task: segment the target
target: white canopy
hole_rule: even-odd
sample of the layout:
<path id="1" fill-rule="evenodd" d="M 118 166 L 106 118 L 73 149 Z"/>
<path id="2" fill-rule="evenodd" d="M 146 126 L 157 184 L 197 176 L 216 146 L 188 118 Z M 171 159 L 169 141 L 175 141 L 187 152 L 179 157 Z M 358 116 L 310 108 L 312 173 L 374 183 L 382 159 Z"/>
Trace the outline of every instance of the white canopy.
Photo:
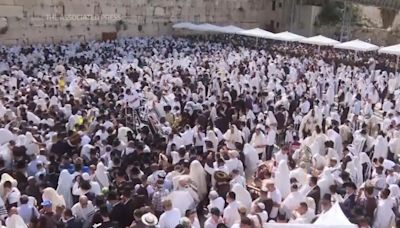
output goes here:
<path id="1" fill-rule="evenodd" d="M 201 24 L 193 26 L 190 28 L 189 29 L 196 31 L 213 32 L 221 32 L 222 28 L 222 27 L 206 23 L 202 24 Z"/>
<path id="2" fill-rule="evenodd" d="M 238 27 L 233 25 L 228 25 L 230 26 L 224 26 L 221 28 L 221 32 L 226 33 L 233 34 L 237 34 L 242 31 L 244 31 L 244 29 Z"/>
<path id="3" fill-rule="evenodd" d="M 355 228 L 358 226 L 356 225 L 351 223 L 344 214 L 340 207 L 339 203 L 335 203 L 330 210 L 325 213 L 320 215 L 318 219 L 312 224 L 292 224 L 290 223 L 286 224 L 272 223 L 268 223 L 268 227 L 271 228 Z"/>
<path id="4" fill-rule="evenodd" d="M 380 53 L 387 54 L 395 55 L 400 56 L 400 44 L 398 44 L 396 45 L 390 46 L 381 48 L 378 52 Z"/>
<path id="5" fill-rule="evenodd" d="M 177 23 L 172 26 L 175 29 L 189 29 L 196 26 L 195 24 L 188 22 L 179 22 L 181 23 Z"/>
<path id="6" fill-rule="evenodd" d="M 238 32 L 238 34 L 248 36 L 257 37 L 262 38 L 273 39 L 274 36 L 275 38 L 275 34 L 264 30 L 259 28 L 253 28 L 255 29 L 245 30 Z"/>
<path id="7" fill-rule="evenodd" d="M 357 40 L 350 41 L 343 43 L 335 45 L 334 47 L 340 49 L 344 49 L 358 51 L 374 51 L 378 49 L 379 49 L 379 47 L 373 44 L 369 43 L 356 39 Z"/>
<path id="8" fill-rule="evenodd" d="M 317 36 L 306 38 L 305 39 L 298 41 L 302 43 L 317 45 L 320 46 L 332 46 L 336 44 L 339 44 L 340 42 L 336 40 L 320 35 Z"/>
<path id="9" fill-rule="evenodd" d="M 339 204 L 340 203 L 335 203 L 330 210 L 325 213 L 320 215 L 318 219 L 313 223 L 316 225 L 335 225 L 335 227 L 356 227 L 356 225 L 350 222 L 344 214 Z"/>
<path id="10" fill-rule="evenodd" d="M 276 34 L 275 33 L 274 39 L 282 41 L 287 41 L 291 42 L 298 41 L 305 39 L 305 37 L 300 35 L 295 34 L 287 31 L 283 32 L 280 33 Z"/>

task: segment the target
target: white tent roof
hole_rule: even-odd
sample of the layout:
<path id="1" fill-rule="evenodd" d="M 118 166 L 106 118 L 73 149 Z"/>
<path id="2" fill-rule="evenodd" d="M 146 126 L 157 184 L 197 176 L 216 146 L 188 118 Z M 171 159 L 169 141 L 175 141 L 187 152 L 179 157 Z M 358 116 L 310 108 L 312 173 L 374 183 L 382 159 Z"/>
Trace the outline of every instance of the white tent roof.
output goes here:
<path id="1" fill-rule="evenodd" d="M 189 22 L 179 22 L 181 23 L 177 23 L 172 26 L 175 29 L 188 29 L 197 25 L 194 24 Z"/>
<path id="2" fill-rule="evenodd" d="M 400 44 L 396 45 L 380 48 L 378 52 L 381 53 L 395 55 L 400 56 Z"/>
<path id="3" fill-rule="evenodd" d="M 300 35 L 295 34 L 287 31 L 283 32 L 280 33 L 276 34 L 275 33 L 274 39 L 282 41 L 297 41 L 305 39 L 305 37 Z"/>
<path id="4" fill-rule="evenodd" d="M 332 46 L 336 44 L 339 44 L 340 42 L 336 40 L 320 35 L 316 36 L 307 38 L 304 39 L 299 41 L 299 42 L 316 45 L 321 46 Z"/>
<path id="5" fill-rule="evenodd" d="M 325 213 L 320 215 L 318 219 L 312 224 L 292 224 L 290 223 L 286 224 L 272 223 L 268 223 L 268 227 L 271 228 L 357 228 L 357 225 L 351 223 L 344 214 L 340 207 L 339 203 L 335 203 L 330 210 Z"/>
<path id="6" fill-rule="evenodd" d="M 330 210 L 325 213 L 320 215 L 318 219 L 313 223 L 316 225 L 333 225 L 343 227 L 347 226 L 350 227 L 356 227 L 356 225 L 351 223 L 344 214 L 339 204 L 340 203 L 335 203 Z"/>
<path id="7" fill-rule="evenodd" d="M 190 28 L 192 30 L 199 31 L 216 32 L 221 32 L 222 27 L 214 25 L 207 23 L 202 24 L 196 25 Z"/>
<path id="8" fill-rule="evenodd" d="M 245 30 L 238 32 L 238 34 L 239 34 L 247 36 L 257 37 L 261 38 L 274 39 L 272 38 L 276 35 L 275 34 L 264 30 L 259 28 L 253 28 L 255 29 Z"/>
<path id="9" fill-rule="evenodd" d="M 242 31 L 244 31 L 244 29 L 238 27 L 233 25 L 228 25 L 230 26 L 224 26 L 221 28 L 221 32 L 226 33 L 232 34 L 236 34 Z"/>
<path id="10" fill-rule="evenodd" d="M 379 47 L 373 44 L 369 43 L 356 39 L 357 40 L 349 41 L 344 43 L 338 44 L 334 46 L 335 48 L 351 50 L 358 51 L 374 51 L 378 49 L 379 49 Z"/>

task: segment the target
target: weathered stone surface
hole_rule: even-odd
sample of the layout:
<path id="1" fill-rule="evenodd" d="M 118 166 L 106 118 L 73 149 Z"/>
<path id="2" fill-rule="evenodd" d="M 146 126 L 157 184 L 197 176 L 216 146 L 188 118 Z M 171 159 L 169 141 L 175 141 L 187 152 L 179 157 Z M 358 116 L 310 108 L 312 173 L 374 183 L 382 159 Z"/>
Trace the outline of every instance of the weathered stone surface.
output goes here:
<path id="1" fill-rule="evenodd" d="M 0 17 L 23 17 L 23 8 L 22 6 L 8 5 L 0 5 Z"/>

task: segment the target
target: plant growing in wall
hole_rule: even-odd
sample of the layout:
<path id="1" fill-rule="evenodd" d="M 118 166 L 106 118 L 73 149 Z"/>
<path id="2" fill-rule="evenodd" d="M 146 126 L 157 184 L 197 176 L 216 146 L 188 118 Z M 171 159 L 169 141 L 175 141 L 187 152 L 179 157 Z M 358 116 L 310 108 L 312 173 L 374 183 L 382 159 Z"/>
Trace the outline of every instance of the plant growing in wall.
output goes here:
<path id="1" fill-rule="evenodd" d="M 72 30 L 72 25 L 73 24 L 70 23 L 66 24 L 67 31 L 68 29 L 69 31 Z"/>
<path id="2" fill-rule="evenodd" d="M 338 25 L 342 23 L 344 8 L 345 6 L 343 2 L 331 1 L 326 1 L 322 7 L 321 11 L 317 17 L 316 24 L 314 25 L 319 26 L 324 26 L 322 25 L 333 26 Z M 359 10 L 355 5 L 350 5 L 346 12 L 351 12 L 351 21 L 353 25 L 358 25 L 360 22 L 361 18 Z"/>
<path id="3" fill-rule="evenodd" d="M 142 25 L 138 25 L 138 30 L 140 33 L 143 29 Z"/>
<path id="4" fill-rule="evenodd" d="M 380 8 L 380 15 L 382 20 L 382 24 L 383 28 L 388 28 L 392 26 L 395 18 L 399 11 L 398 9 L 394 9 Z"/>
<path id="5" fill-rule="evenodd" d="M 115 24 L 116 31 L 118 32 L 122 30 L 127 30 L 127 26 L 126 22 L 122 20 L 118 20 Z"/>
<path id="6" fill-rule="evenodd" d="M 6 26 L 0 29 L 0 34 L 5 34 L 8 30 L 8 26 Z"/>

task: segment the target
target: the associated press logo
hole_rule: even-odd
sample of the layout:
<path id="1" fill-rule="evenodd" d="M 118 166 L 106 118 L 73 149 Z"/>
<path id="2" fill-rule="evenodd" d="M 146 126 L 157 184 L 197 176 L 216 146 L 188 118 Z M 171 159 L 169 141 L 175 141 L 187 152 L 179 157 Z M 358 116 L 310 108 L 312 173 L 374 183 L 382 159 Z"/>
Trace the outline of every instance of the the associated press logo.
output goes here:
<path id="1" fill-rule="evenodd" d="M 48 15 L 46 16 L 46 20 L 53 21 L 116 21 L 121 20 L 121 16 L 117 14 L 94 15 L 90 15 L 88 14 L 86 15 L 72 14 L 70 15 L 59 16 L 57 15 Z"/>

